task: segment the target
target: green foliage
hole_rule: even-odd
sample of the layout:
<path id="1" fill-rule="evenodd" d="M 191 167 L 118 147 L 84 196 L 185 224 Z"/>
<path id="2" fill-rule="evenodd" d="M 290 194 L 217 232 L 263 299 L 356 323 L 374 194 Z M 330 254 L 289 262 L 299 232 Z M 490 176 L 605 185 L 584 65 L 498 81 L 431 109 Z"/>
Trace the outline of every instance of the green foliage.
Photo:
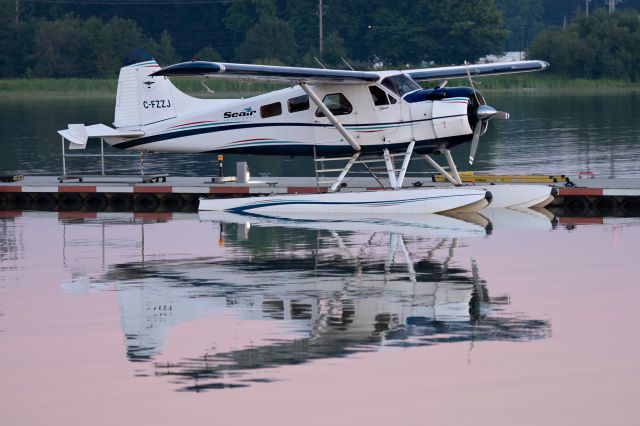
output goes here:
<path id="1" fill-rule="evenodd" d="M 14 1 L 0 1 L 0 77 L 115 77 L 127 52 L 136 47 L 151 52 L 162 65 L 178 62 L 181 58 L 292 65 L 319 66 L 313 57 L 320 58 L 318 0 L 229 0 L 210 2 L 160 2 L 154 6 L 116 2 L 21 2 L 20 14 L 16 17 Z M 324 39 L 322 61 L 326 66 L 346 68 L 340 57 L 346 58 L 355 68 L 364 69 L 380 63 L 386 68 L 458 63 L 507 50 L 521 50 L 535 34 L 540 34 L 530 46 L 530 56 L 551 61 L 553 71 L 568 77 L 599 78 L 611 76 L 637 80 L 638 15 L 623 10 L 640 6 L 640 0 L 627 0 L 617 6 L 619 12 L 610 17 L 603 12 L 604 2 L 591 1 L 591 18 L 583 17 L 584 0 L 396 0 L 392 2 L 380 0 L 323 0 Z M 565 16 L 569 21 L 567 28 L 542 29 L 550 23 L 562 24 Z"/>
<path id="2" fill-rule="evenodd" d="M 160 63 L 171 64 L 180 60 L 171 42 L 171 36 L 165 31 L 158 42 L 144 36 L 139 26 L 133 21 L 116 17 L 106 22 L 94 17 L 85 21 L 71 14 L 57 20 L 39 22 L 34 36 L 33 63 L 33 75 L 40 77 L 76 77 L 80 76 L 103 77 L 114 77 L 122 65 L 122 60 L 131 49 L 140 48 L 147 50 L 153 54 Z"/>
<path id="3" fill-rule="evenodd" d="M 424 61 L 439 63 L 460 63 L 466 60 L 473 61 L 489 53 L 498 53 L 502 50 L 507 31 L 502 28 L 501 16 L 493 0 L 477 0 L 472 2 L 460 0 L 445 0 L 438 2 L 423 0 L 418 2 L 396 1 L 377 8 L 371 15 L 371 24 L 367 26 L 366 38 L 370 43 L 373 55 L 389 65 L 400 66 L 420 63 Z"/>
<path id="4" fill-rule="evenodd" d="M 222 61 L 222 57 L 219 52 L 208 46 L 196 53 L 193 57 L 193 59 L 198 60 L 205 61 L 209 61 L 213 62 Z"/>
<path id="5" fill-rule="evenodd" d="M 118 80 L 112 79 L 79 79 L 75 78 L 53 79 L 45 79 L 31 78 L 29 79 L 0 79 L 0 98 L 21 98 L 25 97 L 32 98 L 48 98 L 77 97 L 78 95 L 96 97 L 107 97 L 114 98 Z"/>
<path id="6" fill-rule="evenodd" d="M 163 31 L 160 37 L 160 40 L 156 43 L 152 43 L 150 50 L 149 48 L 150 52 L 156 60 L 160 65 L 165 66 L 180 62 L 180 58 L 173 46 L 171 37 L 167 31 Z"/>
<path id="7" fill-rule="evenodd" d="M 597 79 L 606 78 L 640 80 L 640 58 L 637 54 L 640 43 L 640 15 L 635 12 L 620 12 L 610 15 L 602 11 L 597 11 L 588 18 L 580 16 L 564 28 L 556 28 L 545 30 L 532 42 L 529 52 L 530 57 L 543 58 L 552 64 L 551 72 L 573 78 L 590 78 Z"/>
<path id="8" fill-rule="evenodd" d="M 293 33 L 289 25 L 284 21 L 278 18 L 273 18 L 263 17 L 258 23 L 247 32 L 245 40 L 239 47 L 237 51 L 237 59 L 242 62 L 259 62 L 260 60 L 269 59 L 285 64 L 289 64 L 294 63 L 297 46 Z"/>
<path id="9" fill-rule="evenodd" d="M 345 45 L 345 41 L 335 32 L 332 32 L 325 37 L 324 42 L 322 60 L 329 64 L 340 64 L 342 60 L 340 59 L 347 56 L 347 50 Z"/>
<path id="10" fill-rule="evenodd" d="M 38 78 L 26 79 L 0 79 L 0 98 L 19 98 L 26 97 L 51 98 L 74 97 L 81 95 L 85 97 L 103 97 L 114 98 L 116 93 L 117 79 L 112 78 L 106 79 L 85 79 L 77 78 L 43 79 Z M 199 80 L 189 79 L 174 79 L 173 83 L 181 90 L 194 96 L 205 98 L 211 97 L 218 98 L 225 98 L 242 96 L 246 97 L 275 90 L 281 89 L 283 85 L 269 84 L 260 84 L 220 80 L 209 80 L 206 85 L 215 90 L 214 94 L 208 93 Z"/>
<path id="11" fill-rule="evenodd" d="M 529 93 L 547 93 L 551 90 L 555 93 L 586 94 L 602 91 L 640 91 L 640 83 L 614 79 L 571 79 L 545 73 L 533 73 L 513 76 L 474 78 L 482 92 L 513 90 Z M 43 98 L 66 98 L 70 97 L 115 98 L 117 80 L 113 78 L 107 79 L 79 79 L 75 78 L 53 79 L 0 79 L 0 99 Z M 198 79 L 174 79 L 173 83 L 181 90 L 194 96 L 202 98 L 235 98 L 240 96 L 247 97 L 282 88 L 282 85 L 270 84 L 258 84 L 220 80 L 209 80 L 206 85 L 215 90 L 214 94 L 207 92 Z M 450 87 L 469 85 L 467 79 L 454 79 L 449 82 Z M 425 87 L 432 87 L 432 84 L 425 84 Z"/>
<path id="12" fill-rule="evenodd" d="M 5 75 L 10 74 L 13 67 L 11 63 L 11 60 L 13 52 L 13 46 L 17 40 L 14 39 L 15 29 L 15 20 L 11 10 L 9 2 L 0 2 L 0 74 Z"/>
<path id="13" fill-rule="evenodd" d="M 465 60 L 474 61 L 489 53 L 500 53 L 503 49 L 504 41 L 508 33 L 502 26 L 502 17 L 493 0 L 478 0 L 471 2 L 456 0 L 450 0 L 450 8 L 456 12 L 446 17 L 446 22 L 436 39 L 439 47 L 435 61 L 439 63 L 449 62 L 460 63 Z M 441 48 L 448 45 L 449 49 Z"/>
<path id="14" fill-rule="evenodd" d="M 243 33 L 256 24 L 258 20 L 255 6 L 250 2 L 242 0 L 233 0 L 224 17 L 224 27 L 230 31 L 238 33 Z"/>
<path id="15" fill-rule="evenodd" d="M 59 20 L 42 22 L 35 36 L 35 67 L 37 76 L 56 77 L 70 77 L 82 75 L 84 70 L 94 71 L 90 58 L 92 46 L 88 41 L 92 37 L 91 30 L 93 23 L 70 16 Z"/>
<path id="16" fill-rule="evenodd" d="M 131 20 L 115 17 L 106 22 L 91 17 L 87 22 L 90 28 L 90 36 L 86 42 L 91 46 L 90 58 L 92 63 L 91 74 L 75 74 L 78 75 L 88 75 L 96 77 L 112 77 L 117 75 L 119 69 L 122 65 L 122 60 L 131 49 L 138 48 L 151 48 L 152 41 L 145 36 L 139 26 Z"/>
<path id="17" fill-rule="evenodd" d="M 531 92 L 545 92 L 552 91 L 555 93 L 564 92 L 568 92 L 572 94 L 589 93 L 605 90 L 609 91 L 613 90 L 636 91 L 640 90 L 640 84 L 621 79 L 584 79 L 564 77 L 548 73 L 525 73 L 527 74 L 483 77 L 473 77 L 477 84 L 476 88 L 484 93 L 488 91 L 498 91 L 511 90 Z M 468 85 L 468 79 L 454 79 L 449 81 L 448 86 L 452 87 Z"/>
<path id="18" fill-rule="evenodd" d="M 505 46 L 505 51 L 521 51 L 525 50 L 529 43 L 544 27 L 543 20 L 544 4 L 543 0 L 496 0 L 496 5 L 501 12 L 504 19 L 505 28 L 509 31 Z"/>

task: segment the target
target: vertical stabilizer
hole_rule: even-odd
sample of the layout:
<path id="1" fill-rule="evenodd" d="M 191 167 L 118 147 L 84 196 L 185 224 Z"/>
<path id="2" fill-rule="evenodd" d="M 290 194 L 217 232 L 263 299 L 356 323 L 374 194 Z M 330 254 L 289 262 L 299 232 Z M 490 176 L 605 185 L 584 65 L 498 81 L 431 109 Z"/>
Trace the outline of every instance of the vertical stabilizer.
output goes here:
<path id="1" fill-rule="evenodd" d="M 130 52 L 125 62 L 125 66 L 120 71 L 118 83 L 114 123 L 115 128 L 135 128 L 173 118 L 177 115 L 174 96 L 177 90 L 169 80 L 163 77 L 149 77 L 150 74 L 160 69 L 156 61 L 148 54 L 138 50 Z"/>

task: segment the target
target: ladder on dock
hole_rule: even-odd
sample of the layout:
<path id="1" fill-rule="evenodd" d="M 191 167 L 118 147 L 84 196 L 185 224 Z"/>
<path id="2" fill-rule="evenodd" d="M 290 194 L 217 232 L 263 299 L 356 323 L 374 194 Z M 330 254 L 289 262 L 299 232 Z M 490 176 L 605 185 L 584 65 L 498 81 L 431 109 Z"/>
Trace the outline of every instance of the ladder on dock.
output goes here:
<path id="1" fill-rule="evenodd" d="M 385 149 L 382 155 L 357 152 L 350 156 L 318 156 L 314 150 L 314 164 L 317 192 L 329 185 L 328 192 L 338 191 L 347 184 L 343 182 L 348 173 L 371 176 L 377 182 L 381 189 L 398 189 L 402 186 L 412 154 L 414 143 L 408 144 L 407 151 L 392 153 Z M 352 171 L 353 166 L 359 166 L 360 170 Z M 343 163 L 344 167 L 330 165 Z M 403 161 L 398 165 L 398 158 Z"/>

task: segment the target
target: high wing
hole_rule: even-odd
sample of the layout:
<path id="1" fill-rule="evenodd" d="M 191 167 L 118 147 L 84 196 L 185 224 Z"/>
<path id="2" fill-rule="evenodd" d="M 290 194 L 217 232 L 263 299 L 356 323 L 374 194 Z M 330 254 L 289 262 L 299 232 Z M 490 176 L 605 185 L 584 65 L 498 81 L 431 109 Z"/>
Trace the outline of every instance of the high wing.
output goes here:
<path id="1" fill-rule="evenodd" d="M 485 76 L 505 74 L 522 73 L 540 71 L 546 70 L 549 66 L 547 62 L 536 60 L 528 60 L 526 61 L 519 61 L 468 65 L 430 68 L 406 70 L 405 73 L 416 81 L 440 80 L 454 78 L 467 78 L 467 68 L 470 76 Z"/>
<path id="2" fill-rule="evenodd" d="M 151 74 L 151 76 L 199 76 L 209 78 L 216 78 L 229 80 L 270 83 L 298 84 L 302 82 L 312 84 L 364 84 L 378 81 L 381 76 L 375 72 L 369 72 L 342 70 L 279 66 L 208 62 L 203 61 L 192 61 L 171 65 Z"/>
<path id="3" fill-rule="evenodd" d="M 365 84 L 378 81 L 384 75 L 389 75 L 388 71 L 381 73 L 376 72 L 294 67 L 196 61 L 191 61 L 168 66 L 150 75 L 153 76 L 196 76 L 229 80 L 271 83 L 298 84 L 302 82 L 310 84 Z M 463 78 L 467 76 L 467 69 L 471 76 L 485 76 L 542 71 L 549 67 L 549 63 L 539 60 L 519 61 L 429 68 L 398 71 L 407 74 L 416 81 L 440 80 L 454 78 Z"/>

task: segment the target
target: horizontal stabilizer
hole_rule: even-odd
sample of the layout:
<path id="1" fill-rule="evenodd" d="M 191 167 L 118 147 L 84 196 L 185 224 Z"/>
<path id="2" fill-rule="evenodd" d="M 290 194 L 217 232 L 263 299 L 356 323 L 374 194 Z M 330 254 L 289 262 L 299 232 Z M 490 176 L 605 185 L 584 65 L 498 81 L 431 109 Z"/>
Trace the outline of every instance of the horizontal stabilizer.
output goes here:
<path id="1" fill-rule="evenodd" d="M 135 130 L 131 130 L 125 131 L 112 128 L 103 124 L 97 124 L 89 126 L 85 126 L 84 124 L 69 124 L 67 129 L 57 131 L 62 137 L 70 142 L 69 149 L 84 149 L 89 138 L 106 138 L 110 137 L 131 138 L 135 138 L 143 136 L 145 134 L 143 131 Z"/>

